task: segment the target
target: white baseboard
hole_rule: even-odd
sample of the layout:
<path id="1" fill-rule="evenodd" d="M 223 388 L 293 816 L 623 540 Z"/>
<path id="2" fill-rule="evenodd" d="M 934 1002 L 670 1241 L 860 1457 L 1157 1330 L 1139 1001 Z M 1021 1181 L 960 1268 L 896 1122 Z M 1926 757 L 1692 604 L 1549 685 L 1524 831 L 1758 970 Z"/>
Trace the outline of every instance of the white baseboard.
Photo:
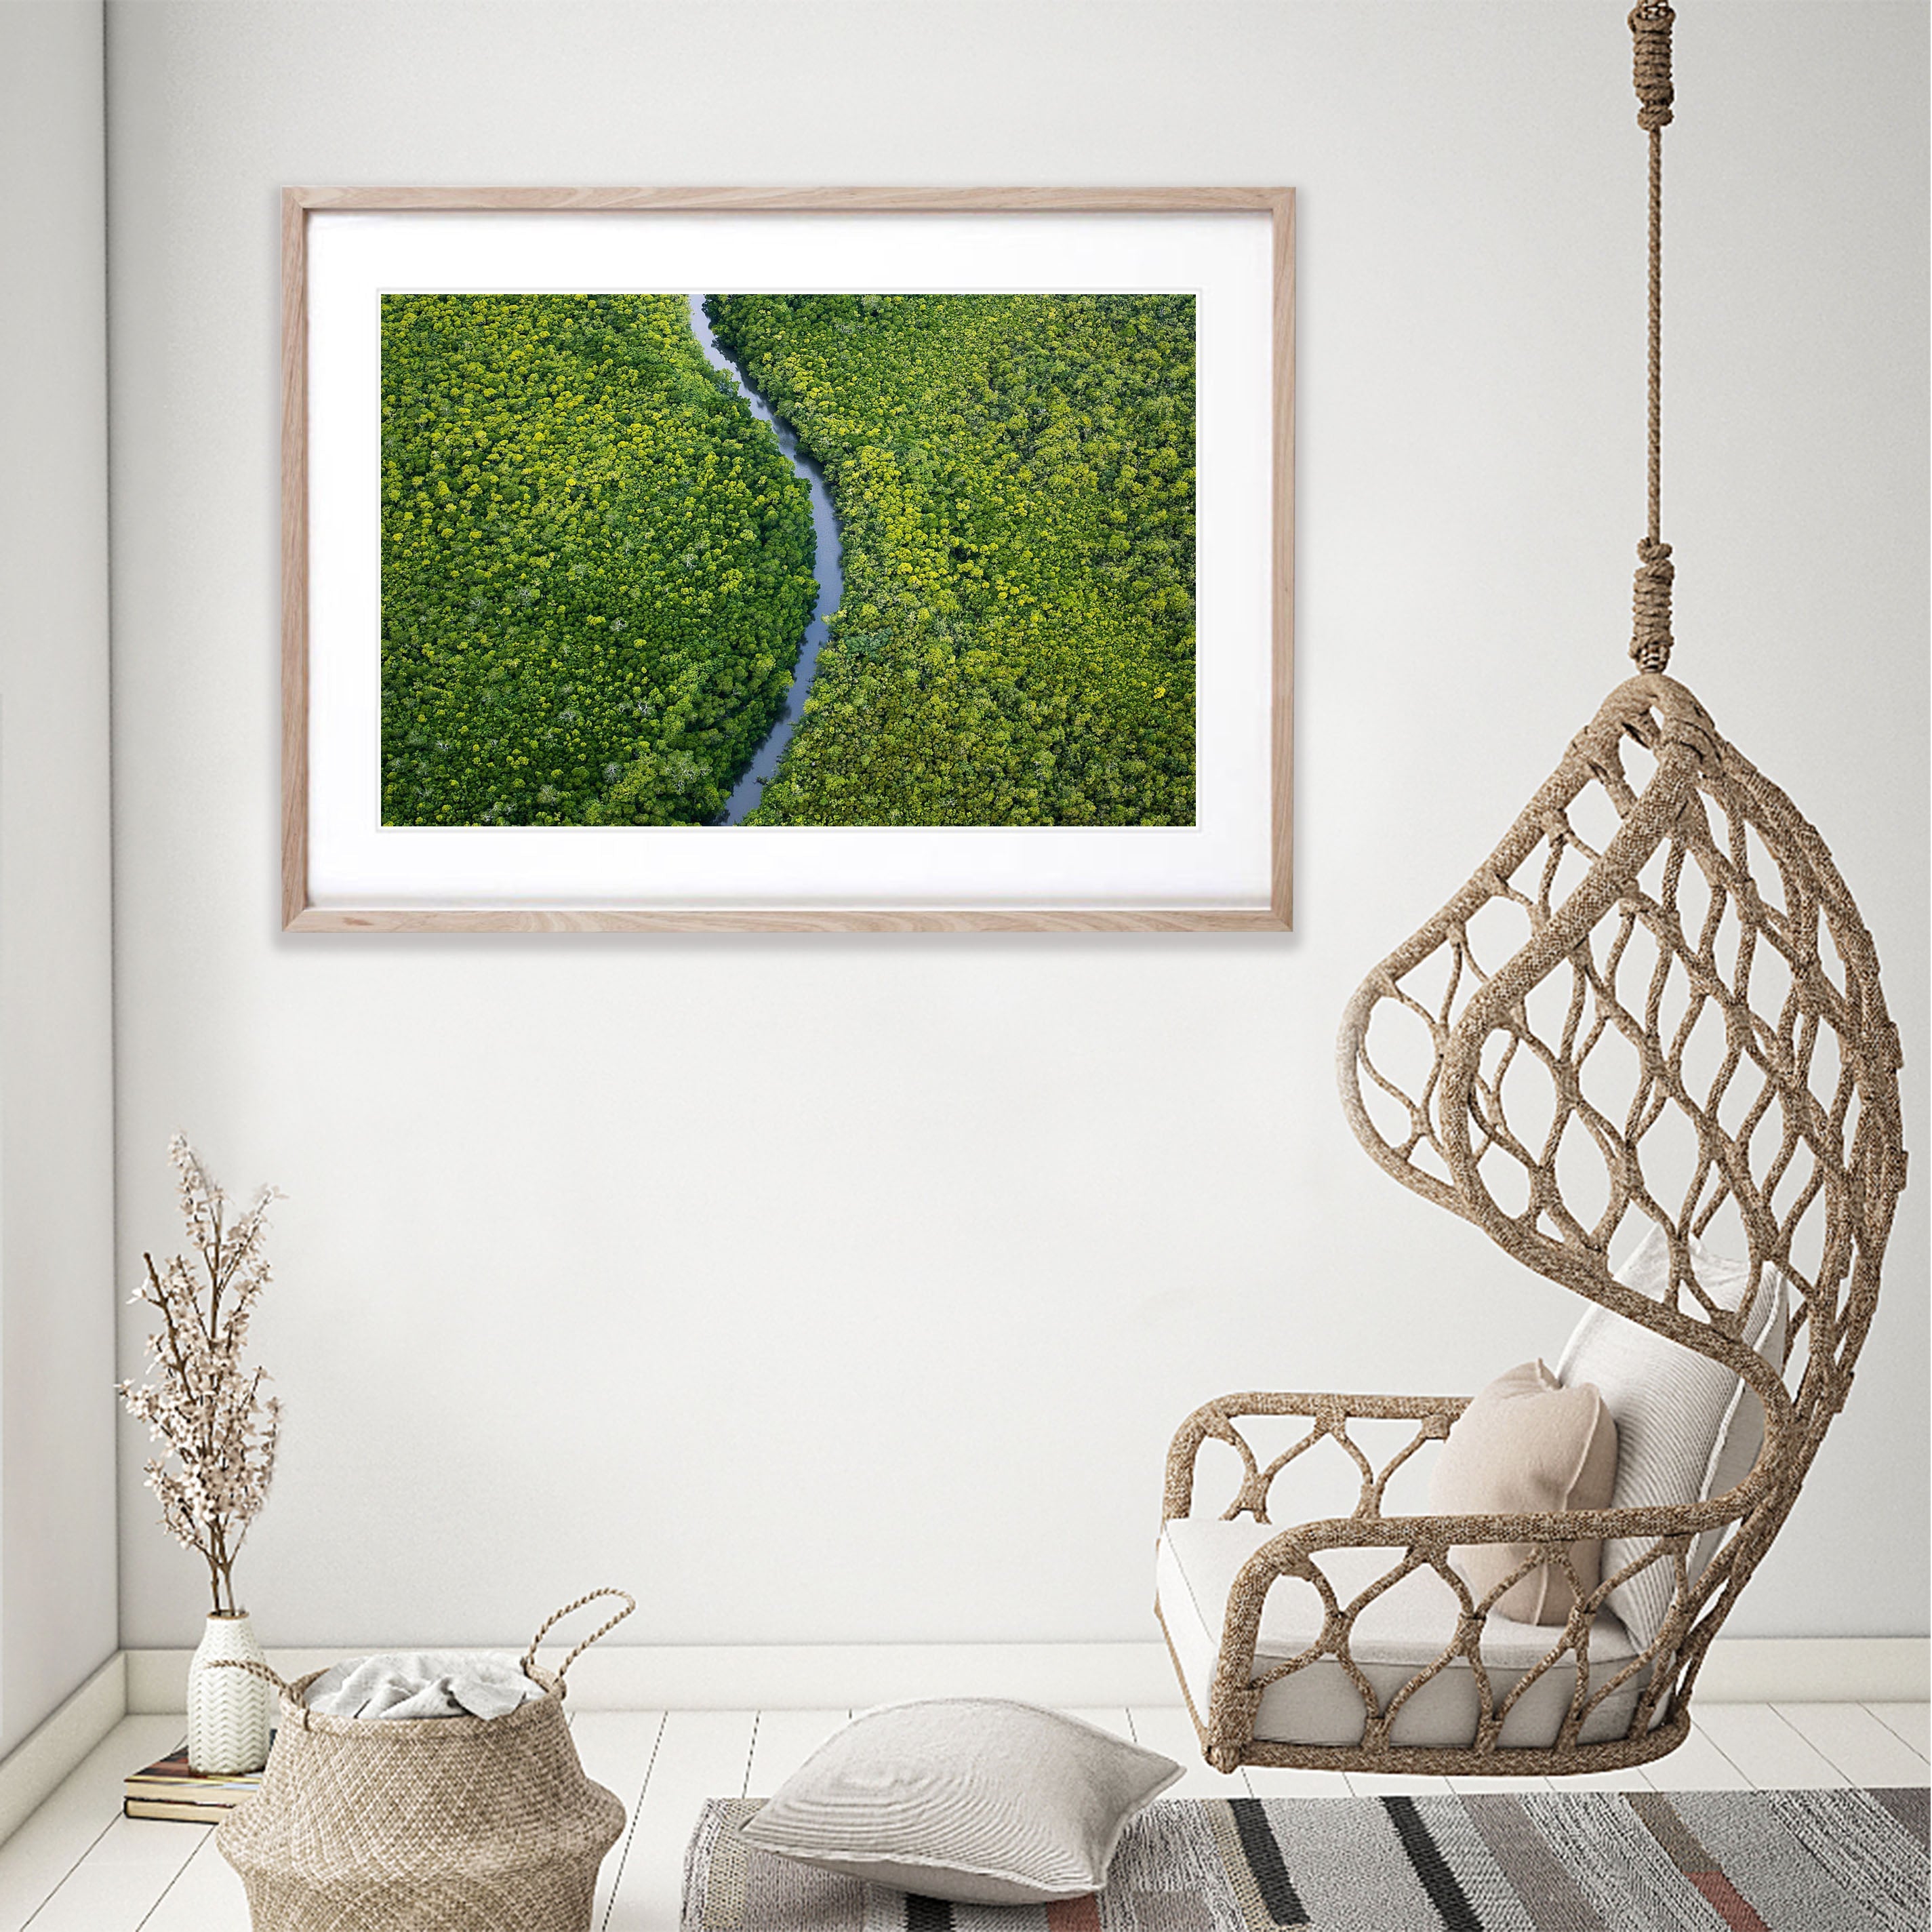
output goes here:
<path id="1" fill-rule="evenodd" d="M 1923 1702 L 1932 1699 L 1932 1641 L 1921 1638 L 1831 1638 L 1763 1639 L 1714 1639 L 1697 1682 L 1693 1700 L 1714 1702 Z"/>
<path id="2" fill-rule="evenodd" d="M 127 1714 L 125 1653 L 118 1653 L 102 1666 L 3 1761 L 0 1761 L 0 1841 L 8 1838 Z"/>
<path id="3" fill-rule="evenodd" d="M 854 1708 L 932 1696 L 986 1696 L 1072 1706 L 1175 1702 L 1178 1693 L 1164 1646 L 1157 1643 L 1094 1644 L 856 1645 L 706 1646 L 600 1646 L 577 1660 L 567 1680 L 572 1708 L 586 1710 L 688 1708 L 748 1709 Z M 190 1652 L 184 1649 L 126 1652 L 129 1708 L 139 1713 L 184 1711 Z M 333 1663 L 350 1652 L 268 1649 L 270 1665 L 289 1679 Z M 538 1660 L 554 1669 L 568 1653 L 544 1647 Z"/>
<path id="4" fill-rule="evenodd" d="M 604 1646 L 580 1658 L 568 1678 L 572 1706 L 580 1709 L 855 1708 L 931 1696 L 1000 1696 L 1064 1707 L 1163 1704 L 1178 1701 L 1175 1681 L 1164 1645 L 1126 1642 L 1093 1644 L 867 1645 L 703 1646 Z M 1709 1702 L 1925 1702 L 1932 1691 L 1928 1640 L 1906 1638 L 1777 1639 L 1717 1639 L 1700 1676 L 1697 1695 Z M 182 1712 L 190 1652 L 184 1649 L 126 1652 L 126 1709 L 139 1714 Z M 289 1678 L 324 1666 L 351 1651 L 269 1651 L 270 1663 Z M 554 1667 L 566 1653 L 545 1650 L 542 1660 Z"/>
<path id="5" fill-rule="evenodd" d="M 124 1650 L 128 1712 L 134 1714 L 185 1714 L 188 1677 L 194 1652 L 185 1649 Z M 329 1665 L 356 1652 L 282 1649 L 267 1652 L 269 1666 L 289 1680 Z"/>

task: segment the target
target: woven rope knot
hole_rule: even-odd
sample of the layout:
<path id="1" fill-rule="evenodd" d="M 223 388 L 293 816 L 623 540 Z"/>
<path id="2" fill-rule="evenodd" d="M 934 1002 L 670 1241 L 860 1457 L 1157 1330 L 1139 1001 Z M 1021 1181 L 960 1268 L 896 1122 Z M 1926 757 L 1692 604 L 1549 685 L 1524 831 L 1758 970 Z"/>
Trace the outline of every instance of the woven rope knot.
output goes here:
<path id="1" fill-rule="evenodd" d="M 1665 0 L 1642 0 L 1628 18 L 1634 37 L 1634 85 L 1640 104 L 1638 124 L 1646 130 L 1654 130 L 1672 123 L 1674 95 L 1671 68 L 1671 28 L 1676 14 Z"/>
<path id="2" fill-rule="evenodd" d="M 1638 543 L 1639 567 L 1635 574 L 1633 601 L 1634 629 L 1629 654 L 1646 674 L 1666 670 L 1674 641 L 1670 629 L 1672 586 L 1675 575 L 1670 544 L 1646 538 Z"/>

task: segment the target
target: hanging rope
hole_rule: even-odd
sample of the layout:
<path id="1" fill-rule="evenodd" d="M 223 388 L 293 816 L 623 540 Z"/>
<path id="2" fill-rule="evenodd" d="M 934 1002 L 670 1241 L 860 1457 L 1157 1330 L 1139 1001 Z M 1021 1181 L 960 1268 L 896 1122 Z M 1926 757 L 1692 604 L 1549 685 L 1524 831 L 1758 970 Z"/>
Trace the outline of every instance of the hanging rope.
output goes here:
<path id="1" fill-rule="evenodd" d="M 1648 133 L 1649 146 L 1648 193 L 1648 534 L 1638 546 L 1639 564 L 1634 589 L 1634 631 L 1629 654 L 1646 672 L 1661 672 L 1667 666 L 1673 642 L 1670 628 L 1672 586 L 1674 574 L 1669 546 L 1660 538 L 1662 195 L 1662 130 L 1672 122 L 1674 95 L 1671 72 L 1671 29 L 1676 15 L 1666 0 L 1641 0 L 1628 18 L 1634 37 L 1634 79 L 1640 105 L 1637 122 Z"/>

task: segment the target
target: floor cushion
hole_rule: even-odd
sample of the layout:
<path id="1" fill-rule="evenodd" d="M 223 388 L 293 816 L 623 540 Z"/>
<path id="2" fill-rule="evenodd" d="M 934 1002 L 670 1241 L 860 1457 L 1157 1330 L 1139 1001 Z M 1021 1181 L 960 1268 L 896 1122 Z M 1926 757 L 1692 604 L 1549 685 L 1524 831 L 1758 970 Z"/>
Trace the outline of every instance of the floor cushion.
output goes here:
<path id="1" fill-rule="evenodd" d="M 1068 1714 L 1002 1700 L 926 1700 L 867 1712 L 820 1747 L 741 1828 L 744 1838 L 761 1848 L 878 1886 L 944 1900 L 990 1906 L 1036 1905 L 1100 1891 L 1116 1845 L 1130 1820 L 1184 1773 L 1174 1761 Z"/>

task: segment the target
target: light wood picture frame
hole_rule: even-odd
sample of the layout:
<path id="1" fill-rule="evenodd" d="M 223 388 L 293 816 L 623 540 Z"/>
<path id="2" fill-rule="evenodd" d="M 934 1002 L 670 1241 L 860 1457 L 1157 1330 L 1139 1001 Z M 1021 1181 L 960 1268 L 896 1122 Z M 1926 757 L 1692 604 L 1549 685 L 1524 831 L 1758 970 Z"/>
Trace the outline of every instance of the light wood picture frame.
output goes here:
<path id="1" fill-rule="evenodd" d="M 282 926 L 290 932 L 1131 930 L 1287 931 L 1292 916 L 1294 409 L 1294 191 L 1285 188 L 873 189 L 291 188 L 283 190 Z M 1139 824 L 383 824 L 381 301 L 398 294 L 652 292 L 688 286 L 881 298 L 955 290 L 1051 298 L 1132 292 L 1192 295 L 1198 332 L 1197 767 L 1198 806 L 1190 821 Z"/>

